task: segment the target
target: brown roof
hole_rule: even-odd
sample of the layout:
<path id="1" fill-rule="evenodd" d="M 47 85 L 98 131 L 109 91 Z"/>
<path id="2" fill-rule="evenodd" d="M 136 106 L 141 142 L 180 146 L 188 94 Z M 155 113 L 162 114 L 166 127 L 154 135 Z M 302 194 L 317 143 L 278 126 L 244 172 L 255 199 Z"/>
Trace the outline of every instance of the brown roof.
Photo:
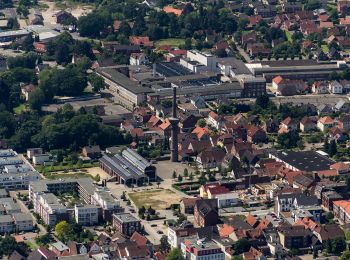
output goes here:
<path id="1" fill-rule="evenodd" d="M 146 237 L 141 235 L 141 234 L 136 231 L 135 231 L 131 237 L 130 240 L 136 242 L 137 245 L 140 246 L 144 246 L 146 245 L 148 241 Z"/>

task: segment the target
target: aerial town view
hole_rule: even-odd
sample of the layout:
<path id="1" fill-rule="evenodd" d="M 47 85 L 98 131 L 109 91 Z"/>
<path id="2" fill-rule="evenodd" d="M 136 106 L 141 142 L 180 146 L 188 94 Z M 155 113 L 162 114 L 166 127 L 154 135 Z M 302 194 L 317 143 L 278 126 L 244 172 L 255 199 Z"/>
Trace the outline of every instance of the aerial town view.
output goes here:
<path id="1" fill-rule="evenodd" d="M 0 259 L 13 260 L 298 260 L 350 260 L 350 0 L 0 0 Z"/>

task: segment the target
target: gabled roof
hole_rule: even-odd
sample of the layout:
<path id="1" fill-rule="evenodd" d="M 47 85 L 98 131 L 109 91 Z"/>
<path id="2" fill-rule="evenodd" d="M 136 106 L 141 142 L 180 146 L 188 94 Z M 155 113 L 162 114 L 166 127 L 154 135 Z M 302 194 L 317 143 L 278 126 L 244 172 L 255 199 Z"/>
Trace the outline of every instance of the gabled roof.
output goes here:
<path id="1" fill-rule="evenodd" d="M 273 80 L 273 83 L 278 84 L 280 84 L 283 80 L 284 79 L 280 76 L 275 76 L 277 77 L 273 78 L 272 82 Z"/>
<path id="2" fill-rule="evenodd" d="M 324 124 L 333 124 L 334 122 L 334 120 L 329 116 L 324 116 L 326 117 L 321 117 L 318 121 L 319 123 Z"/>

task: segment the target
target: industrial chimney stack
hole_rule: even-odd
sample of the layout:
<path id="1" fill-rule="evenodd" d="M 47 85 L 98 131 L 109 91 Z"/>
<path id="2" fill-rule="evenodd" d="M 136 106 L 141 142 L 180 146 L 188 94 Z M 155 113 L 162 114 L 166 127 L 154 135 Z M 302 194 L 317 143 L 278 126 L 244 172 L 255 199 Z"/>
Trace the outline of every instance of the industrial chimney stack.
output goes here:
<path id="1" fill-rule="evenodd" d="M 171 131 L 171 137 L 172 141 L 171 146 L 171 161 L 174 162 L 178 162 L 178 126 L 179 120 L 176 116 L 176 110 L 177 106 L 176 97 L 176 87 L 173 87 L 173 94 L 172 113 L 172 117 L 168 119 L 170 120 L 172 130 Z"/>

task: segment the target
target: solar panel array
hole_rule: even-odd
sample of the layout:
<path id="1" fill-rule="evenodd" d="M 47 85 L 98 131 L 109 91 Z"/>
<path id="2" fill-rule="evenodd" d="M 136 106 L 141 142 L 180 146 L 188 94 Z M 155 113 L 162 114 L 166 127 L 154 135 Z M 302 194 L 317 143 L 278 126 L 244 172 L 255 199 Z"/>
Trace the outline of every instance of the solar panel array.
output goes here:
<path id="1" fill-rule="evenodd" d="M 155 64 L 155 69 L 157 73 L 163 76 L 167 77 L 182 76 L 189 75 L 193 74 L 193 72 L 177 63 L 173 62 L 161 62 L 163 63 L 159 63 Z"/>

